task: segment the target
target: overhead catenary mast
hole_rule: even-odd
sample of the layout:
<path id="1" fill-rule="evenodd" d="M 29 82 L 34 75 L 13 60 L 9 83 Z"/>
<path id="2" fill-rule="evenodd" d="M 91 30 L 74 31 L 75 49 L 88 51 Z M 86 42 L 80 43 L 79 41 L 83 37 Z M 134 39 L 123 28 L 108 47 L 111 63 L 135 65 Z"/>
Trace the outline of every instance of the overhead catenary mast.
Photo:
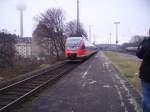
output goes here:
<path id="1" fill-rule="evenodd" d="M 79 0 L 77 0 L 77 35 L 79 35 Z"/>

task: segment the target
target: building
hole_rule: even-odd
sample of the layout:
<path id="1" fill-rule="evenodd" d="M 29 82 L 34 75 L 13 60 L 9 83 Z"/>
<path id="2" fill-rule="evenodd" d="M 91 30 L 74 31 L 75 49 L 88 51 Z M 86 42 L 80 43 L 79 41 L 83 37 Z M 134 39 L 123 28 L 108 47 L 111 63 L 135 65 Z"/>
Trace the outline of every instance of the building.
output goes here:
<path id="1" fill-rule="evenodd" d="M 15 45 L 17 53 L 22 56 L 26 58 L 28 58 L 32 56 L 32 48 L 31 44 L 32 42 L 32 38 L 30 37 L 25 37 L 23 38 L 17 38 L 16 41 L 16 45 Z"/>

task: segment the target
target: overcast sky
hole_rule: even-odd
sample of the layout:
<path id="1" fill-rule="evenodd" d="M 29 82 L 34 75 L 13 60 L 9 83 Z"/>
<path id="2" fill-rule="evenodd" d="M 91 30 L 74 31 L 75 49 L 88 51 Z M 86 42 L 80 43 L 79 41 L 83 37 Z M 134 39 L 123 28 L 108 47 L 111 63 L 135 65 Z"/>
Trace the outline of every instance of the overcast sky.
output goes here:
<path id="1" fill-rule="evenodd" d="M 131 36 L 136 35 L 145 35 L 147 30 L 150 28 L 150 0 L 79 0 L 80 2 L 80 20 L 83 24 L 88 33 L 89 25 L 93 26 L 92 27 L 92 36 L 96 38 L 95 39 L 97 43 L 104 43 L 108 42 L 108 39 L 110 35 L 111 32 L 112 36 L 112 43 L 115 43 L 115 25 L 113 24 L 116 20 L 120 22 L 119 27 L 119 42 L 122 43 L 127 41 L 131 39 Z M 27 7 L 24 13 L 24 36 L 32 36 L 32 33 L 36 25 L 36 23 L 33 18 L 41 13 L 42 13 L 47 10 L 45 9 L 52 8 L 61 8 L 64 10 L 66 18 L 66 22 L 71 20 L 76 19 L 76 0 L 0 0 L 0 29 L 6 29 L 10 32 L 19 34 L 19 11 L 17 11 L 16 6 L 17 4 L 22 3 L 26 4 Z"/>

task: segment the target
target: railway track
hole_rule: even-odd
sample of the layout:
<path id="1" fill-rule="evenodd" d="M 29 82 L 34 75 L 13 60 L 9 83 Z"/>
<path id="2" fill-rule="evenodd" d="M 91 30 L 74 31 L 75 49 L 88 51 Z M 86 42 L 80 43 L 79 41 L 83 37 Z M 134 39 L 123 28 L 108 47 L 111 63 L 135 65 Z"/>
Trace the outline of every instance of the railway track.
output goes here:
<path id="1" fill-rule="evenodd" d="M 0 89 L 0 112 L 4 112 L 8 111 L 12 108 L 13 108 L 18 104 L 23 101 L 29 96 L 30 96 L 34 93 L 38 91 L 42 88 L 47 86 L 49 84 L 54 82 L 60 78 L 65 74 L 70 71 L 74 68 L 80 64 L 70 64 L 64 63 L 62 64 L 52 68 L 48 71 L 37 75 L 35 76 L 30 77 L 15 83 L 8 86 Z"/>

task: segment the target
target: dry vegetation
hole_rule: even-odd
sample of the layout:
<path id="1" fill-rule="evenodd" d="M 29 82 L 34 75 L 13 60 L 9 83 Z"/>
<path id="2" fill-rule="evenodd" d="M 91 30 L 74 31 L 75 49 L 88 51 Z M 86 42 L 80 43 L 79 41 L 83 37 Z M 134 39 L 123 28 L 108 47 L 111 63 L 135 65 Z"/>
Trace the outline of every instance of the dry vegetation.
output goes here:
<path id="1" fill-rule="evenodd" d="M 138 73 L 139 73 L 139 68 L 141 61 L 137 58 L 135 56 L 119 53 L 109 52 L 105 52 L 105 55 L 109 57 L 112 61 L 112 62 L 118 69 L 121 73 L 122 74 L 128 79 L 130 83 L 132 83 L 139 92 L 141 91 L 141 87 Z"/>
<path id="2" fill-rule="evenodd" d="M 32 71 L 36 69 L 40 66 L 41 62 L 35 62 L 29 61 L 31 62 L 25 61 L 21 61 L 16 63 L 15 64 L 12 68 L 10 67 L 5 68 L 1 68 L 0 73 L 0 77 L 7 79 L 12 78 L 21 74 L 22 74 Z"/>
<path id="3" fill-rule="evenodd" d="M 23 74 L 30 72 L 37 69 L 46 67 L 50 65 L 50 64 L 54 64 L 55 63 L 64 60 L 62 59 L 57 60 L 55 57 L 54 59 L 50 58 L 51 59 L 47 59 L 43 61 L 41 61 L 33 60 L 35 61 L 31 60 L 20 60 L 19 62 L 15 63 L 14 67 L 12 68 L 0 68 L 0 77 L 1 77 L 5 79 L 9 79 L 20 75 Z"/>

